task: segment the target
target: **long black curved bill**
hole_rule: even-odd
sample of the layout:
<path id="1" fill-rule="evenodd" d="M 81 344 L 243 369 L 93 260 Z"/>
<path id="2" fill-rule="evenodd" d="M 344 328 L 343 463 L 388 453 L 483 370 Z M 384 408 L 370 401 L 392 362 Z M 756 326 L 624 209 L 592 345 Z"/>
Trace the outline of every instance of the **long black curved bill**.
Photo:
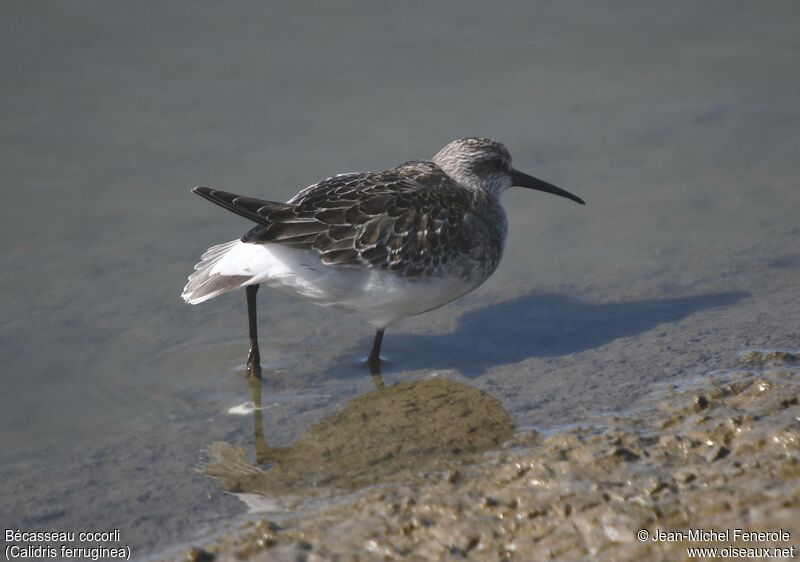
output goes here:
<path id="1" fill-rule="evenodd" d="M 511 176 L 513 185 L 537 190 L 568 198 L 580 204 L 585 204 L 584 200 L 577 196 L 565 190 L 534 177 L 519 171 L 513 169 Z"/>

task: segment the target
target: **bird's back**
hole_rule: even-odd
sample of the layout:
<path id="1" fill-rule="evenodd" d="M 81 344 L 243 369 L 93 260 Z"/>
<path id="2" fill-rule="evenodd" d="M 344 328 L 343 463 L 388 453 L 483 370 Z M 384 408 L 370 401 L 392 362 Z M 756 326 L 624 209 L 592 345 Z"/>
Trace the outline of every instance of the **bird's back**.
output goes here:
<path id="1" fill-rule="evenodd" d="M 388 171 L 337 175 L 306 188 L 287 202 L 288 208 L 267 214 L 265 223 L 252 228 L 242 239 L 248 243 L 274 243 L 316 251 L 324 264 L 332 266 L 349 266 L 382 269 L 404 277 L 453 275 L 456 268 L 464 269 L 461 274 L 470 277 L 474 272 L 474 260 L 494 256 L 487 265 L 493 270 L 499 260 L 505 235 L 505 217 L 498 202 L 481 200 L 483 196 L 460 186 L 430 161 L 411 161 Z M 499 231 L 497 214 L 501 216 Z"/>

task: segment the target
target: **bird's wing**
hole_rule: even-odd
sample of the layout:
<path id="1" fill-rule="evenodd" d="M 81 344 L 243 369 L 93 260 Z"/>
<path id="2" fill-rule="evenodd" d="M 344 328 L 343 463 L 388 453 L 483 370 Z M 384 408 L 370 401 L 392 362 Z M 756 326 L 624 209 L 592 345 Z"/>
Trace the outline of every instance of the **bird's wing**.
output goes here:
<path id="1" fill-rule="evenodd" d="M 227 209 L 260 223 L 243 237 L 242 241 L 252 243 L 274 243 L 317 251 L 325 264 L 366 266 L 392 270 L 404 275 L 415 276 L 441 266 L 446 256 L 469 251 L 471 243 L 461 225 L 471 210 L 468 199 L 450 196 L 460 189 L 451 178 L 430 162 L 410 162 L 387 172 L 345 174 L 326 179 L 303 190 L 287 203 L 276 203 L 203 188 L 194 188 L 196 193 Z"/>
<path id="2" fill-rule="evenodd" d="M 271 216 L 282 211 L 285 212 L 292 209 L 292 205 L 277 202 L 267 201 L 219 190 L 199 186 L 193 188 L 192 192 L 226 209 L 239 215 L 266 226 L 272 222 Z"/>

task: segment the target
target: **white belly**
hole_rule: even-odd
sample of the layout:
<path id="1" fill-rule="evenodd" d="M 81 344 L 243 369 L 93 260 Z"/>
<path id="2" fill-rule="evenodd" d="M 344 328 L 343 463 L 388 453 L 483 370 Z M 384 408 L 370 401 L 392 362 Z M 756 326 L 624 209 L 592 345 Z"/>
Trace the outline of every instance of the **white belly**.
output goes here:
<path id="1" fill-rule="evenodd" d="M 240 286 L 262 284 L 291 291 L 319 305 L 332 306 L 354 312 L 377 327 L 384 327 L 394 321 L 437 308 L 471 291 L 485 280 L 481 277 L 463 279 L 454 267 L 451 276 L 444 272 L 441 276 L 406 278 L 387 271 L 356 266 L 330 266 L 322 263 L 317 252 L 270 244 L 253 244 L 237 241 L 211 248 L 196 267 L 197 271 L 184 292 L 184 298 L 189 302 L 198 303 Z M 192 282 L 197 287 L 202 286 L 204 278 L 211 281 L 205 285 L 220 285 L 223 289 L 205 293 L 192 287 Z M 236 279 L 236 283 L 224 284 L 226 279 Z"/>

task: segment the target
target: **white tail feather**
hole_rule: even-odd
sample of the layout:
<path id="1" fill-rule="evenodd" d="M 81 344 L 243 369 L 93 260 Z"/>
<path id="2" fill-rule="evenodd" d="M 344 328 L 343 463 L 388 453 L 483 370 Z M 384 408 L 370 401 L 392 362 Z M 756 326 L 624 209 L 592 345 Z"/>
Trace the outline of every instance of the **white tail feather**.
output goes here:
<path id="1" fill-rule="evenodd" d="M 232 250 L 242 243 L 238 240 L 210 247 L 201 257 L 201 261 L 195 265 L 194 272 L 189 276 L 187 285 L 185 286 L 181 296 L 187 303 L 198 304 L 247 284 L 253 275 L 241 274 L 236 274 L 231 271 L 229 275 L 222 271 L 229 268 L 219 268 L 221 264 Z"/>

